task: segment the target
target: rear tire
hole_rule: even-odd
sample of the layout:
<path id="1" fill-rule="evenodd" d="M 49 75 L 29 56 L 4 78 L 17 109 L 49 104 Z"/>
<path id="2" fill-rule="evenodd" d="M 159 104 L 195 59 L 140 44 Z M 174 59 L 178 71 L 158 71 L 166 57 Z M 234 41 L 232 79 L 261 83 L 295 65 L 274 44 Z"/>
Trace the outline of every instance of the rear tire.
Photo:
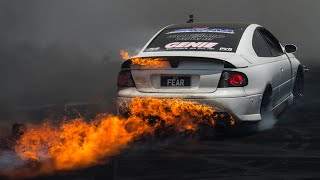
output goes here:
<path id="1" fill-rule="evenodd" d="M 262 115 L 262 120 L 265 119 L 266 116 L 268 116 L 272 115 L 272 89 L 269 85 L 264 92 L 263 95 L 260 109 L 261 117 Z"/>
<path id="2" fill-rule="evenodd" d="M 263 95 L 260 109 L 261 119 L 257 127 L 257 130 L 260 131 L 267 130 L 273 128 L 276 122 L 273 111 L 273 99 L 272 90 L 271 86 L 268 86 L 265 91 Z"/>

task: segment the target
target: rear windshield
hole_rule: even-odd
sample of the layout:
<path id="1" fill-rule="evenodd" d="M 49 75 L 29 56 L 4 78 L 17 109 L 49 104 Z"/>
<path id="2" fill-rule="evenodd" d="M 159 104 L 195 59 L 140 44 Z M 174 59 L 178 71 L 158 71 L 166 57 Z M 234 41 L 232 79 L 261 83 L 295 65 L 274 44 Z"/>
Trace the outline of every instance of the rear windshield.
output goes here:
<path id="1" fill-rule="evenodd" d="M 191 28 L 169 29 L 163 30 L 147 47 L 144 52 L 171 51 L 207 51 L 230 52 L 236 52 L 238 45 L 243 34 L 243 29 L 220 28 L 210 27 L 195 27 Z"/>

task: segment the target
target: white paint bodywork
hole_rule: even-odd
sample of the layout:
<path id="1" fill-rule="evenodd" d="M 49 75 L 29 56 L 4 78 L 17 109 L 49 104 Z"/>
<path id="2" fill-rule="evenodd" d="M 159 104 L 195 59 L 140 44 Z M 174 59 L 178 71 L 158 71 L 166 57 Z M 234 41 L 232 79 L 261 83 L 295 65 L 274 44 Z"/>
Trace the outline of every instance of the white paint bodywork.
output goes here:
<path id="1" fill-rule="evenodd" d="M 198 51 L 173 51 L 151 52 L 144 52 L 144 50 L 151 41 L 156 37 L 158 33 L 151 39 L 136 57 L 159 57 L 163 56 L 168 57 L 173 56 L 211 58 L 227 61 L 236 67 L 233 69 L 226 69 L 241 72 L 247 75 L 249 84 L 245 87 L 221 88 L 217 88 L 216 85 L 205 89 L 206 87 L 201 88 L 196 85 L 192 86 L 193 90 L 184 90 L 184 89 L 172 91 L 169 89 L 157 89 L 150 78 L 152 74 L 161 74 L 166 73 L 170 74 L 179 72 L 181 74 L 185 73 L 194 74 L 202 74 L 201 78 L 210 77 L 205 74 L 210 74 L 211 82 L 215 81 L 219 81 L 223 68 L 218 68 L 222 65 L 218 63 L 209 65 L 201 64 L 187 64 L 179 69 L 149 69 L 149 71 L 141 71 L 142 67 L 132 66 L 132 74 L 136 83 L 143 82 L 147 82 L 143 86 L 145 89 L 139 87 L 139 83 L 137 87 L 123 88 L 119 89 L 117 103 L 118 111 L 127 106 L 131 98 L 138 97 L 173 98 L 180 98 L 210 105 L 222 112 L 228 112 L 240 121 L 257 121 L 261 120 L 260 109 L 262 96 L 268 84 L 271 86 L 273 91 L 273 109 L 279 109 L 288 104 L 288 100 L 292 97 L 293 86 L 298 67 L 300 63 L 293 54 L 284 53 L 283 55 L 276 57 L 258 57 L 253 48 L 252 42 L 254 31 L 261 25 L 253 24 L 247 27 L 243 34 L 236 52 L 220 52 Z M 216 74 L 212 73 L 216 67 Z M 210 82 L 209 79 L 201 82 Z"/>

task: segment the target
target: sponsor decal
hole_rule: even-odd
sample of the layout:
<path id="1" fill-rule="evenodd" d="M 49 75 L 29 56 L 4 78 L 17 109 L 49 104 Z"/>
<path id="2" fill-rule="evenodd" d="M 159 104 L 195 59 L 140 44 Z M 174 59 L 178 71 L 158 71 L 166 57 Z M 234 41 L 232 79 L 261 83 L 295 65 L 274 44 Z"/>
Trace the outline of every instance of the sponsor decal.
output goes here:
<path id="1" fill-rule="evenodd" d="M 226 51 L 230 52 L 234 49 L 232 48 L 220 47 L 219 51 Z"/>
<path id="2" fill-rule="evenodd" d="M 215 46 L 219 44 L 215 42 L 173 42 L 168 44 L 164 47 L 167 49 L 214 49 Z"/>
<path id="3" fill-rule="evenodd" d="M 167 36 L 167 39 L 174 39 L 174 41 L 213 41 L 214 39 L 218 39 L 225 38 L 225 35 L 219 34 L 212 34 L 198 33 L 196 34 L 172 34 Z"/>
<path id="4" fill-rule="evenodd" d="M 197 33 L 201 32 L 206 33 L 221 33 L 230 34 L 234 34 L 234 30 L 230 29 L 214 28 L 189 28 L 187 29 L 177 29 L 173 31 L 166 33 L 167 34 L 184 33 Z"/>
<path id="5" fill-rule="evenodd" d="M 149 48 L 145 51 L 157 51 L 161 48 L 159 47 L 155 47 L 153 48 Z"/>

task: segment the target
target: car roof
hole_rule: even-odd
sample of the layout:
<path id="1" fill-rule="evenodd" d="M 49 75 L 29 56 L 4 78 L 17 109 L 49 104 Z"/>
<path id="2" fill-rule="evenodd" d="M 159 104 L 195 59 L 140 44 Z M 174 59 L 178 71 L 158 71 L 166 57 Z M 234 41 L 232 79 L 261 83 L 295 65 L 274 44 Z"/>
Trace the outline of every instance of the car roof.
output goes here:
<path id="1" fill-rule="evenodd" d="M 174 24 L 166 27 L 166 29 L 186 28 L 199 27 L 211 27 L 224 28 L 241 29 L 245 29 L 252 24 L 246 23 L 235 23 L 225 22 L 221 22 L 213 23 L 215 22 L 209 23 L 204 22 L 202 23 L 192 23 Z"/>

